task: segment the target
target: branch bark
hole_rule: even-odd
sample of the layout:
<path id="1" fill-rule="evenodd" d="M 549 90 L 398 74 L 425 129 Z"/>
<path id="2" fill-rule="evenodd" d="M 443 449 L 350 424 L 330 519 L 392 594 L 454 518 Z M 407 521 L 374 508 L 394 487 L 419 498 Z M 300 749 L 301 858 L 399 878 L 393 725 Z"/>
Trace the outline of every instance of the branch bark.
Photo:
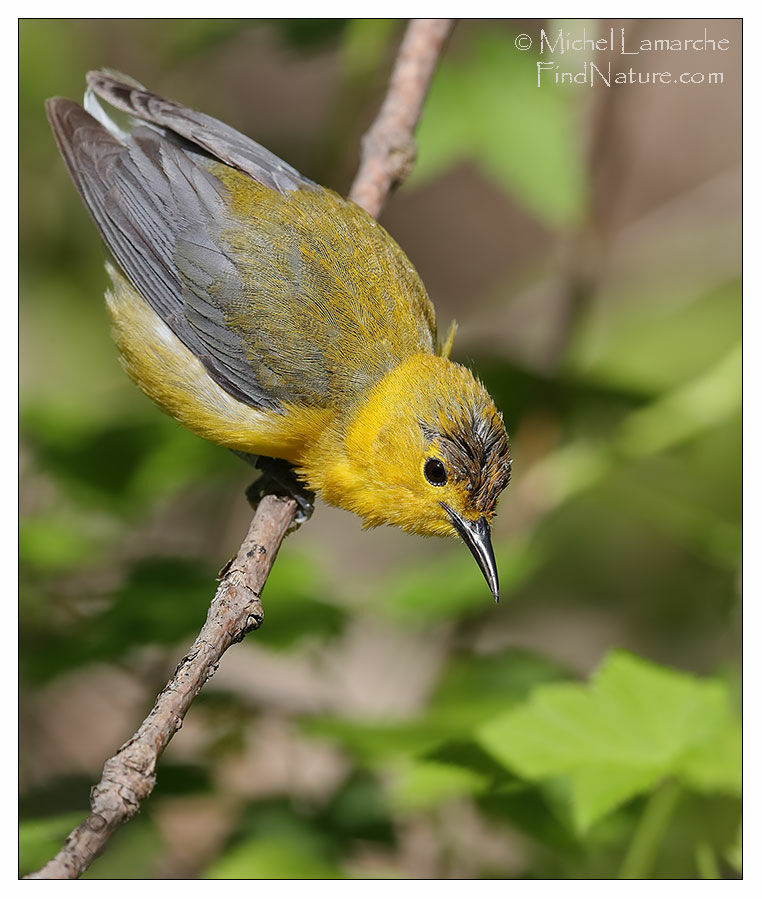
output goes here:
<path id="1" fill-rule="evenodd" d="M 260 501 L 248 532 L 234 560 L 224 570 L 204 626 L 138 730 L 105 764 L 100 782 L 91 790 L 89 816 L 69 834 L 62 849 L 42 868 L 25 879 L 76 879 L 103 850 L 117 827 L 133 817 L 155 786 L 157 761 L 175 733 L 182 727 L 184 716 L 206 681 L 214 674 L 225 650 L 262 624 L 263 614 L 260 595 L 284 538 L 293 524 L 298 507 L 294 500 L 269 494 Z M 415 159 L 414 131 L 439 53 L 452 26 L 452 20 L 412 20 L 404 37 L 380 113 L 364 139 L 362 161 L 349 196 L 376 218 L 389 192 L 406 178 Z"/>
<path id="2" fill-rule="evenodd" d="M 238 554 L 225 570 L 201 631 L 136 733 L 105 763 L 101 780 L 91 791 L 91 813 L 69 836 L 60 852 L 38 872 L 29 875 L 29 879 L 72 879 L 82 874 L 104 847 L 118 826 L 133 817 L 155 786 L 157 761 L 172 737 L 182 725 L 186 713 L 197 694 L 216 670 L 221 657 L 230 646 L 261 625 L 263 617 L 260 595 L 281 543 L 293 521 L 298 506 L 293 499 L 268 495 L 261 500 Z"/>
<path id="3" fill-rule="evenodd" d="M 363 138 L 360 166 L 349 195 L 351 199 L 377 218 L 389 193 L 409 175 L 416 159 L 416 144 L 413 136 L 440 53 L 454 23 L 453 19 L 417 19 L 410 22 L 400 48 L 392 73 L 386 96 L 378 115 Z"/>

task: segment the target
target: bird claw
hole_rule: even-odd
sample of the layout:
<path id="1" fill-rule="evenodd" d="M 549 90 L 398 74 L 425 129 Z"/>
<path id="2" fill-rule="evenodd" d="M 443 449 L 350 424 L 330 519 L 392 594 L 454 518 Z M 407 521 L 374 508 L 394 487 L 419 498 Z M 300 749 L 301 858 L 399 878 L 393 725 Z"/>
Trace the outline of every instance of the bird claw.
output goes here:
<path id="1" fill-rule="evenodd" d="M 287 496 L 297 503 L 298 509 L 293 522 L 298 527 L 309 519 L 313 513 L 315 495 L 305 487 L 298 479 L 291 464 L 283 460 L 237 452 L 238 455 L 261 472 L 260 477 L 250 484 L 244 493 L 252 508 L 256 509 L 263 497 L 267 495 Z"/>

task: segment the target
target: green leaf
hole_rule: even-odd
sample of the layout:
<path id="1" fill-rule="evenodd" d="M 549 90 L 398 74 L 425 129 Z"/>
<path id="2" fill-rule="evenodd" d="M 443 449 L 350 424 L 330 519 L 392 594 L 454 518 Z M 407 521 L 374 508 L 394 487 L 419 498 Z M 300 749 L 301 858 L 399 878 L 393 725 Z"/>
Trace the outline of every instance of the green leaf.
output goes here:
<path id="1" fill-rule="evenodd" d="M 487 781 L 495 788 L 499 785 L 501 791 L 508 792 L 515 790 L 527 790 L 526 782 L 512 776 L 476 743 L 462 740 L 453 740 L 445 743 L 425 756 L 425 760 L 463 769 L 470 772 Z"/>
<path id="2" fill-rule="evenodd" d="M 137 421 L 98 422 L 75 418 L 58 409 L 38 403 L 25 410 L 22 416 L 22 431 L 26 440 L 37 456 L 42 467 L 61 483 L 90 498 L 111 500 L 127 491 L 132 479 L 138 471 L 143 461 L 152 451 L 160 435 L 153 422 Z"/>
<path id="3" fill-rule="evenodd" d="M 348 23 L 347 19 L 330 18 L 326 19 L 312 18 L 305 19 L 288 18 L 266 20 L 273 26 L 277 28 L 282 38 L 295 50 L 299 50 L 303 52 L 316 51 L 330 45 L 339 39 Z"/>
<path id="4" fill-rule="evenodd" d="M 688 441 L 738 414 L 741 407 L 741 345 L 739 341 L 729 352 L 699 377 L 664 395 L 641 410 L 631 413 L 624 421 L 618 435 L 617 446 L 623 454 L 635 458 L 663 452 L 682 442 Z"/>
<path id="5" fill-rule="evenodd" d="M 741 797 L 741 786 L 742 729 L 740 721 L 730 721 L 716 737 L 689 751 L 680 763 L 679 774 L 684 782 L 698 791 L 708 793 L 719 792 Z"/>
<path id="6" fill-rule="evenodd" d="M 579 842 L 572 830 L 556 812 L 541 789 L 525 786 L 525 790 L 518 790 L 512 787 L 507 790 L 492 790 L 477 798 L 478 807 L 490 818 L 502 822 L 508 822 L 512 828 L 516 828 L 538 842 L 562 854 L 579 852 Z"/>
<path id="7" fill-rule="evenodd" d="M 87 529 L 74 527 L 71 518 L 65 519 L 54 513 L 24 519 L 19 524 L 19 555 L 22 563 L 38 569 L 56 571 L 74 568 L 92 559 L 97 550 L 98 542 L 94 535 L 82 532 Z"/>
<path id="8" fill-rule="evenodd" d="M 661 778 L 663 774 L 662 768 L 656 765 L 650 766 L 604 764 L 593 767 L 582 767 L 574 775 L 571 782 L 572 791 L 571 795 L 574 822 L 579 832 L 584 833 L 596 822 L 606 814 L 639 793 L 648 792 Z"/>
<path id="9" fill-rule="evenodd" d="M 682 281 L 654 281 L 653 274 L 640 272 L 640 281 L 619 286 L 620 293 L 609 292 L 595 308 L 576 336 L 570 364 L 587 379 L 625 389 L 655 395 L 701 375 L 734 346 L 740 331 L 741 307 L 741 287 L 736 279 L 704 293 L 688 292 Z"/>
<path id="10" fill-rule="evenodd" d="M 341 873 L 322 859 L 315 852 L 306 842 L 284 836 L 270 837 L 254 837 L 236 845 L 210 866 L 203 875 L 207 879 L 332 879 L 341 877 Z"/>
<path id="11" fill-rule="evenodd" d="M 340 786 L 320 815 L 318 826 L 326 833 L 333 834 L 335 838 L 341 841 L 351 841 L 362 840 L 392 845 L 395 841 L 394 827 L 390 817 L 386 793 L 378 779 L 365 770 L 355 770 L 353 774 Z"/>
<path id="12" fill-rule="evenodd" d="M 22 664 L 23 676 L 35 682 L 45 681 L 65 670 L 95 661 L 121 659 L 132 647 L 150 644 L 172 645 L 197 632 L 204 620 L 216 584 L 209 569 L 194 560 L 170 558 L 146 558 L 138 561 L 129 572 L 124 584 L 115 590 L 111 602 L 104 607 L 94 605 L 87 627 L 82 627 L 77 619 L 52 629 L 44 614 L 44 606 L 35 607 L 26 617 L 23 630 L 24 639 L 35 646 L 35 652 L 26 654 Z M 45 600 L 52 605 L 57 598 L 53 595 Z"/>
<path id="13" fill-rule="evenodd" d="M 192 434 L 166 416 L 158 415 L 147 404 L 138 415 L 117 414 L 112 418 L 71 410 L 60 404 L 37 401 L 26 405 L 21 420 L 24 442 L 32 451 L 38 465 L 81 504 L 103 506 L 123 512 L 155 504 L 159 497 L 169 495 L 187 483 L 220 481 L 231 473 L 245 471 L 242 463 L 223 449 Z"/>
<path id="14" fill-rule="evenodd" d="M 508 768 L 529 780 L 537 781 L 565 775 L 570 780 L 572 807 L 575 825 L 582 832 L 601 817 L 635 795 L 647 791 L 669 774 L 716 783 L 718 778 L 704 756 L 690 755 L 702 747 L 715 746 L 727 725 L 729 703 L 726 689 L 720 681 L 704 680 L 663 668 L 623 652 L 612 653 L 594 676 L 590 685 L 562 684 L 537 687 L 527 702 L 482 726 L 478 732 L 483 747 Z"/>
<path id="15" fill-rule="evenodd" d="M 452 736 L 452 726 L 450 722 L 424 718 L 408 722 L 386 724 L 378 722 L 357 722 L 335 717 L 314 717 L 302 724 L 305 733 L 318 736 L 339 744 L 344 752 L 350 753 L 365 765 L 382 767 L 392 759 L 423 753 L 432 750 Z"/>
<path id="16" fill-rule="evenodd" d="M 453 764 L 430 760 L 411 762 L 401 767 L 391 789 L 391 801 L 399 808 L 406 811 L 431 807 L 449 799 L 482 793 L 488 785 L 488 779 L 472 770 Z"/>
<path id="17" fill-rule="evenodd" d="M 550 83 L 537 88 L 536 56 L 516 51 L 511 34 L 492 30 L 477 34 L 464 60 L 445 60 L 435 77 L 418 133 L 419 161 L 411 180 L 415 183 L 435 177 L 451 166 L 470 159 L 476 163 L 485 175 L 502 187 L 539 220 L 553 227 L 570 228 L 581 220 L 587 201 L 587 188 L 579 139 L 577 94 Z"/>
<path id="18" fill-rule="evenodd" d="M 485 768 L 482 759 L 477 767 L 472 764 L 484 751 L 472 743 L 472 735 L 475 728 L 524 698 L 532 686 L 558 678 L 562 669 L 552 663 L 530 653 L 515 650 L 487 655 L 462 654 L 446 671 L 432 698 L 428 709 L 412 720 L 393 722 L 387 720 L 355 721 L 326 716 L 313 718 L 303 724 L 305 731 L 340 743 L 345 750 L 351 752 L 369 766 L 382 766 L 391 759 L 438 752 L 432 760 L 461 765 L 482 776 L 486 773 L 494 776 L 494 768 Z M 470 746 L 466 756 L 445 755 L 440 753 L 455 743 L 464 741 Z"/>

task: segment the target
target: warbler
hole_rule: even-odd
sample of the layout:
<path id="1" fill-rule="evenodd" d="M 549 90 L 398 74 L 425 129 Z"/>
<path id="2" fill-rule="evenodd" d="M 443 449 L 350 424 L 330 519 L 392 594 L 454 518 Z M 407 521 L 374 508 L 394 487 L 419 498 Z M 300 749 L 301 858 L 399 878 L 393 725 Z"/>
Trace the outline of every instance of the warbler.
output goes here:
<path id="1" fill-rule="evenodd" d="M 69 173 L 118 267 L 106 264 L 112 283 L 106 297 L 124 369 L 152 400 L 198 435 L 241 453 L 287 460 L 303 485 L 330 503 L 358 514 L 367 528 L 387 523 L 421 535 L 460 535 L 474 555 L 496 600 L 499 596 L 498 575 L 489 531 L 498 498 L 510 480 L 511 454 L 503 420 L 488 392 L 467 368 L 448 360 L 455 328 L 440 342 L 433 306 L 415 269 L 389 234 L 362 208 L 308 179 L 260 145 L 220 121 L 152 93 L 129 77 L 103 71 L 88 73 L 84 106 L 60 97 L 46 101 L 47 116 Z"/>

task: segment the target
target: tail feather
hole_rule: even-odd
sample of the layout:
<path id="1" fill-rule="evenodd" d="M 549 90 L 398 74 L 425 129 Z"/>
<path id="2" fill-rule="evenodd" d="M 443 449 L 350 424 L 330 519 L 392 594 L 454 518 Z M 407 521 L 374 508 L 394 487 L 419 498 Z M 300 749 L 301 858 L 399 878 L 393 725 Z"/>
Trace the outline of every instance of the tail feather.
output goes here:
<path id="1" fill-rule="evenodd" d="M 94 71 L 87 74 L 87 82 L 90 90 L 115 108 L 152 124 L 165 128 L 201 148 L 218 159 L 247 174 L 259 183 L 285 194 L 300 187 L 313 186 L 312 182 L 268 150 L 231 127 L 208 115 L 195 111 L 172 100 L 163 98 L 145 89 L 132 79 L 104 71 Z"/>

